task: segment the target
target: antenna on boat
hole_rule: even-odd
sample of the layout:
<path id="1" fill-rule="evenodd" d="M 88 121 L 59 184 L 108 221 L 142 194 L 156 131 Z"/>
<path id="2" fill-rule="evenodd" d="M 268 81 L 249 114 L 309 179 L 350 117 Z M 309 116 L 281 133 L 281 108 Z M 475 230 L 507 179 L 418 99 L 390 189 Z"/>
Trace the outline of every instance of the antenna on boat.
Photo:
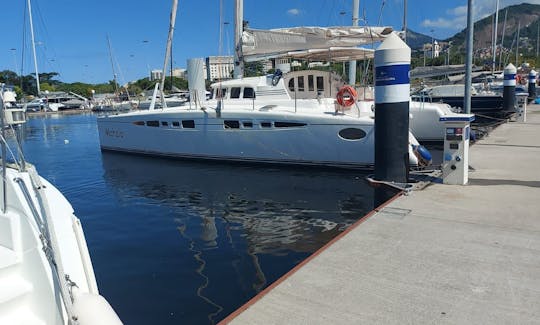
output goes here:
<path id="1" fill-rule="evenodd" d="M 171 53 L 173 35 L 174 33 L 175 24 L 177 8 L 178 4 L 178 0 L 173 0 L 171 12 L 170 17 L 170 23 L 168 36 L 166 49 L 165 54 L 165 58 L 162 73 L 161 83 L 159 87 L 161 96 L 162 108 L 167 108 L 164 95 L 164 86 L 167 69 L 169 57 Z M 171 80 L 172 83 L 172 77 Z"/>

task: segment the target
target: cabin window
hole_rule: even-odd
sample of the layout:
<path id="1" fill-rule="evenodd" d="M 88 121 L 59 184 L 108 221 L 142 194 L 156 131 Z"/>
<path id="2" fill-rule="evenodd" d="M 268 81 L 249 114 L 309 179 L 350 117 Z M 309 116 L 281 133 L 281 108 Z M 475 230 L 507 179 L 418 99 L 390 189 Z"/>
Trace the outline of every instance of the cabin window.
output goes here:
<path id="1" fill-rule="evenodd" d="M 304 89 L 304 76 L 299 76 L 298 79 L 298 91 L 302 91 L 303 93 Z"/>
<path id="2" fill-rule="evenodd" d="M 249 121 L 246 121 L 242 122 L 243 127 L 246 128 L 252 128 L 253 126 L 253 122 Z"/>
<path id="3" fill-rule="evenodd" d="M 308 90 L 310 91 L 314 91 L 314 76 L 312 75 L 308 75 Z"/>
<path id="4" fill-rule="evenodd" d="M 255 98 L 255 94 L 254 89 L 250 87 L 245 87 L 244 90 L 243 98 Z"/>
<path id="5" fill-rule="evenodd" d="M 272 127 L 272 123 L 270 122 L 261 122 L 260 124 L 262 128 L 270 128 Z"/>
<path id="6" fill-rule="evenodd" d="M 135 125 L 142 126 L 146 125 L 145 124 L 145 122 L 143 121 L 136 121 L 132 123 Z"/>
<path id="7" fill-rule="evenodd" d="M 241 88 L 239 87 L 235 87 L 231 88 L 231 91 L 230 98 L 240 98 L 240 96 Z"/>
<path id="8" fill-rule="evenodd" d="M 160 124 L 159 121 L 146 121 L 146 125 L 152 127 L 159 127 Z"/>
<path id="9" fill-rule="evenodd" d="M 195 128 L 195 125 L 194 120 L 182 120 L 182 127 L 185 128 Z"/>
<path id="10" fill-rule="evenodd" d="M 291 78 L 288 83 L 288 87 L 290 91 L 294 92 L 295 91 L 294 82 L 294 78 Z"/>
<path id="11" fill-rule="evenodd" d="M 173 127 L 180 127 L 180 122 L 176 121 L 173 121 L 172 124 Z"/>
<path id="12" fill-rule="evenodd" d="M 166 121 L 162 121 L 161 124 L 163 126 L 168 126 L 168 122 Z"/>
<path id="13" fill-rule="evenodd" d="M 348 140 L 358 140 L 363 138 L 366 136 L 366 132 L 361 129 L 355 128 L 346 128 L 344 129 L 343 129 L 338 133 L 341 138 Z"/>
<path id="14" fill-rule="evenodd" d="M 237 129 L 241 126 L 240 125 L 239 121 L 235 120 L 226 120 L 225 119 L 224 124 L 225 129 Z"/>
<path id="15" fill-rule="evenodd" d="M 225 98 L 226 98 L 227 94 L 227 88 L 222 88 L 220 89 L 216 89 L 216 99 Z"/>
<path id="16" fill-rule="evenodd" d="M 301 127 L 306 126 L 306 123 L 294 122 L 281 122 L 277 121 L 273 123 L 276 128 L 296 127 Z"/>
<path id="17" fill-rule="evenodd" d="M 317 76 L 316 80 L 317 90 L 318 91 L 324 91 L 324 78 L 321 76 Z"/>

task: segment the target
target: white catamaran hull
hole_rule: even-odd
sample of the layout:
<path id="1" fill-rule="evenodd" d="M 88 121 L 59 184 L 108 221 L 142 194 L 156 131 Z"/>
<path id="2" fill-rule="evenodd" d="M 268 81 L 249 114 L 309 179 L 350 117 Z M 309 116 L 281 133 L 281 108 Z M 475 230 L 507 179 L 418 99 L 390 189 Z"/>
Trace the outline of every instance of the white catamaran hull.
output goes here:
<path id="1" fill-rule="evenodd" d="M 98 130 L 102 149 L 116 151 L 181 158 L 209 159 L 213 160 L 327 166 L 334 166 L 350 168 L 372 168 L 374 161 L 374 125 L 370 118 L 356 118 L 344 115 L 315 116 L 307 114 L 279 112 L 243 111 L 227 110 L 218 118 L 214 109 L 205 110 L 169 109 L 151 114 L 138 112 L 98 118 Z M 411 151 L 411 163 L 416 165 L 416 159 Z"/>

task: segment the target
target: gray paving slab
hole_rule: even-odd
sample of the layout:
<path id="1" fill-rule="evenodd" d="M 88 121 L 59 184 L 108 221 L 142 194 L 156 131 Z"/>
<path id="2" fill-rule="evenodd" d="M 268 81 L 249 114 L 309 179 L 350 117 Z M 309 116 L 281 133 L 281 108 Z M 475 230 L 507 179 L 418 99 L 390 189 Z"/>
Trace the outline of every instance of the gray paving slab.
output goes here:
<path id="1" fill-rule="evenodd" d="M 399 197 L 331 244 L 264 294 L 257 297 L 240 311 L 224 321 L 234 324 L 499 324 L 540 324 L 540 106 L 534 105 L 528 107 L 527 123 L 507 123 L 494 130 L 488 137 L 470 148 L 470 165 L 476 169 L 469 174 L 469 184 L 465 186 L 434 184 L 423 190 Z"/>

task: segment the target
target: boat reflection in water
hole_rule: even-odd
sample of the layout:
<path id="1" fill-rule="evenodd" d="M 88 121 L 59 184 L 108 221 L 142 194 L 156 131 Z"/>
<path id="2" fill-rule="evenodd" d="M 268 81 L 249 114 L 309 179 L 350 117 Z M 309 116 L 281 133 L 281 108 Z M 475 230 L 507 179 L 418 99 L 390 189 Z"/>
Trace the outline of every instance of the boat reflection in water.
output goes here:
<path id="1" fill-rule="evenodd" d="M 176 231 L 177 240 L 181 245 L 178 258 L 184 259 L 178 263 L 185 270 L 177 270 L 185 279 L 177 279 L 178 290 L 190 290 L 182 281 L 189 282 L 193 285 L 189 304 L 196 300 L 206 303 L 206 308 L 183 306 L 177 306 L 190 322 L 201 322 L 198 317 L 188 313 L 203 312 L 209 323 L 218 321 L 226 316 L 371 210 L 373 202 L 373 191 L 364 180 L 365 175 L 357 172 L 314 169 L 280 168 L 265 166 L 220 164 L 169 160 L 103 152 L 102 156 L 106 182 L 117 196 L 117 200 L 127 205 L 138 204 L 143 211 L 154 211 L 143 206 L 148 205 L 159 207 L 160 216 L 146 215 L 143 222 L 147 225 L 139 231 L 156 232 L 155 236 L 146 234 L 146 239 L 158 242 L 167 237 L 167 230 L 159 232 L 155 230 L 151 219 L 163 220 L 164 215 L 169 217 L 169 231 Z M 168 299 L 165 295 L 158 299 Z"/>

